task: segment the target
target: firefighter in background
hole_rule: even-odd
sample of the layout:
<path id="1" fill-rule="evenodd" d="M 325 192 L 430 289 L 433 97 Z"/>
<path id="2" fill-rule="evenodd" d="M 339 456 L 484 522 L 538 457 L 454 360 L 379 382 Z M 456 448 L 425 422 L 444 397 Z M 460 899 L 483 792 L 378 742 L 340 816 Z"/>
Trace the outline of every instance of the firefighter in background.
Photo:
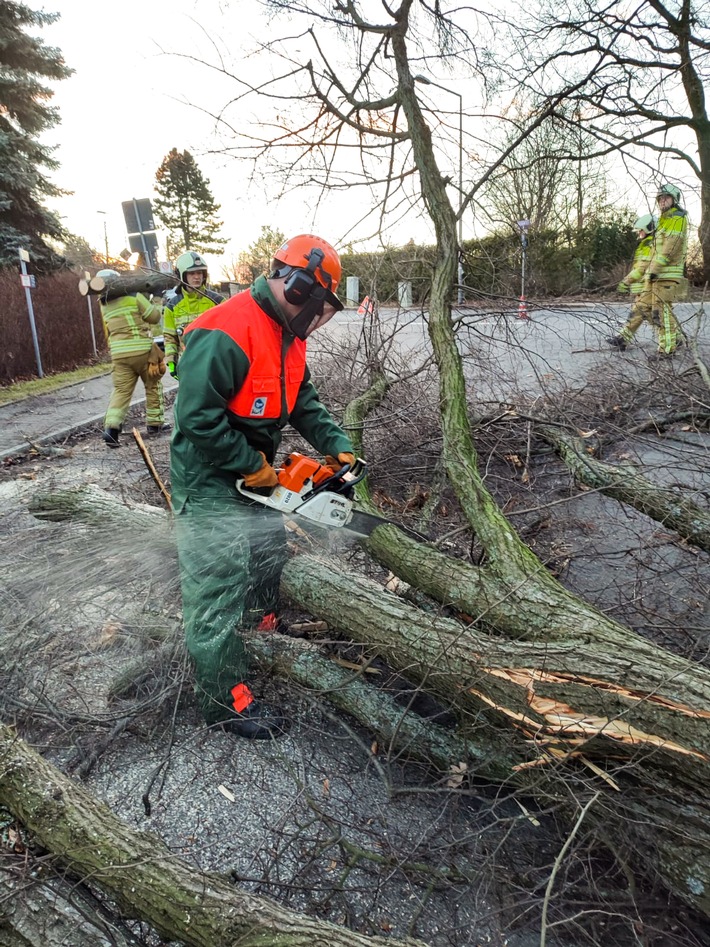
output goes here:
<path id="1" fill-rule="evenodd" d="M 272 489 L 278 482 L 273 466 L 283 427 L 289 422 L 336 470 L 355 461 L 352 443 L 321 403 L 306 363 L 306 339 L 343 307 L 335 294 L 341 275 L 340 259 L 331 244 L 314 235 L 300 235 L 284 243 L 275 255 L 270 276 L 261 276 L 249 288 L 193 321 L 184 334 L 180 390 L 175 405 L 175 427 L 171 448 L 171 485 L 179 558 L 186 643 L 195 665 L 196 692 L 205 721 L 247 738 L 266 739 L 282 734 L 286 727 L 286 718 L 255 699 L 249 686 L 247 656 L 240 630 L 250 627 L 274 628 L 280 574 L 286 555 L 282 515 L 239 494 L 235 482 L 242 477 L 247 489 Z"/>
<path id="2" fill-rule="evenodd" d="M 673 185 L 665 184 L 659 188 L 656 199 L 660 212 L 653 240 L 653 252 L 646 271 L 644 288 L 637 301 L 636 305 L 650 311 L 652 324 L 658 333 L 658 352 L 650 358 L 663 359 L 672 356 L 682 341 L 682 332 L 673 312 L 673 303 L 685 295 L 687 284 L 684 274 L 688 239 L 688 214 L 681 206 L 681 191 Z"/>
<path id="3" fill-rule="evenodd" d="M 165 349 L 165 358 L 168 370 L 174 379 L 178 377 L 178 364 L 182 348 L 182 335 L 186 328 L 195 318 L 223 301 L 223 296 L 205 289 L 208 278 L 207 264 L 197 252 L 189 251 L 182 254 L 176 261 L 174 269 L 176 275 L 181 281 L 175 294 L 165 303 L 163 328 Z"/>
<path id="4" fill-rule="evenodd" d="M 617 292 L 625 294 L 630 292 L 634 299 L 630 318 L 617 336 L 609 337 L 606 342 L 623 352 L 633 340 L 634 336 L 644 321 L 656 329 L 652 322 L 650 305 L 640 305 L 639 300 L 646 286 L 645 278 L 653 254 L 656 220 L 652 214 L 647 214 L 638 218 L 632 228 L 637 231 L 638 241 L 631 270 L 617 286 Z"/>
<path id="5" fill-rule="evenodd" d="M 110 448 L 120 447 L 119 437 L 138 379 L 142 380 L 145 388 L 147 432 L 152 435 L 169 431 L 171 426 L 165 423 L 162 378 L 165 368 L 162 352 L 154 341 L 152 327 L 160 322 L 161 309 L 140 293 L 115 296 L 110 292 L 111 283 L 121 275 L 115 270 L 105 269 L 96 273 L 106 281 L 106 289 L 99 297 L 101 313 L 112 362 L 112 375 L 113 387 L 104 423 L 103 439 Z"/>

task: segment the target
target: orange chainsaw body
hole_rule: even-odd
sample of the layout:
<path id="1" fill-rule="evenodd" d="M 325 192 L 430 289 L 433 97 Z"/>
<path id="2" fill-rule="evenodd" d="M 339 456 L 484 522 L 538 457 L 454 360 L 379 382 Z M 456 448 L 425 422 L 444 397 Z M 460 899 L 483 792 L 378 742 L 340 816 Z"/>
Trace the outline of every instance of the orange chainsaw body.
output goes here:
<path id="1" fill-rule="evenodd" d="M 315 486 L 333 476 L 333 470 L 315 460 L 297 452 L 293 452 L 286 458 L 278 472 L 279 485 L 300 494 L 306 486 Z"/>

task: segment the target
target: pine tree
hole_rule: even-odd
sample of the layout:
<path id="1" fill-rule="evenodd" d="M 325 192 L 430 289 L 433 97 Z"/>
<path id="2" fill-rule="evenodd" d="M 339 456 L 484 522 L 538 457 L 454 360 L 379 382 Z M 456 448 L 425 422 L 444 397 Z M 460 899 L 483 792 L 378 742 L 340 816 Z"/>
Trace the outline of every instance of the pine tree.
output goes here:
<path id="1" fill-rule="evenodd" d="M 174 147 L 164 159 L 156 174 L 156 198 L 153 205 L 156 215 L 169 232 L 167 241 L 168 253 L 173 259 L 185 250 L 194 250 L 203 253 L 220 253 L 227 241 L 217 236 L 222 223 L 217 216 L 221 206 L 216 204 L 207 180 L 203 175 L 191 154 L 187 151 L 180 153 Z"/>
<path id="2" fill-rule="evenodd" d="M 40 81 L 67 78 L 73 71 L 66 66 L 58 49 L 46 46 L 40 38 L 28 35 L 27 29 L 47 26 L 57 20 L 60 15 L 34 11 L 22 3 L 4 0 L 0 4 L 0 266 L 18 262 L 18 247 L 28 249 L 36 271 L 59 265 L 62 261 L 44 240 L 48 238 L 62 239 L 63 231 L 59 218 L 41 204 L 44 198 L 62 193 L 45 175 L 42 169 L 50 171 L 59 167 L 52 155 L 53 148 L 39 142 L 39 135 L 60 122 L 58 110 L 47 104 L 54 92 Z"/>

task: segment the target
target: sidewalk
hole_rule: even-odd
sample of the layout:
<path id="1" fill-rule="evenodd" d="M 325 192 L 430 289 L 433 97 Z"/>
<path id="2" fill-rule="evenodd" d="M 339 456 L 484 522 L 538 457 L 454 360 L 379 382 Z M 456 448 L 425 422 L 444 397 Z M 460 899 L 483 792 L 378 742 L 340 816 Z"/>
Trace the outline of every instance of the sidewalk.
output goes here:
<path id="1" fill-rule="evenodd" d="M 112 388 L 111 372 L 44 394 L 0 406 L 0 461 L 25 453 L 35 445 L 43 445 L 62 440 L 76 429 L 102 423 Z M 142 383 L 138 381 L 131 406 L 143 403 L 145 399 Z M 167 374 L 163 378 L 163 389 L 167 392 L 177 388 L 177 381 Z"/>

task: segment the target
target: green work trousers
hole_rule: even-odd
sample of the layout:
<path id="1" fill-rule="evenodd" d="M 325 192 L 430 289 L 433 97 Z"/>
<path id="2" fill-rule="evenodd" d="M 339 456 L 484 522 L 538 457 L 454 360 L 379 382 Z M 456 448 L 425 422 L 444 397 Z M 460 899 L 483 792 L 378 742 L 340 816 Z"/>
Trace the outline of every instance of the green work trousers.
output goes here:
<path id="1" fill-rule="evenodd" d="M 187 648 L 194 661 L 196 695 L 205 720 L 209 724 L 228 719 L 232 702 L 231 691 L 236 684 L 246 680 L 248 673 L 247 653 L 239 630 L 255 626 L 264 615 L 277 610 L 279 578 L 287 555 L 282 515 L 240 498 L 236 490 L 221 495 L 186 495 L 173 483 L 172 503 L 174 508 L 182 594 L 183 622 Z"/>
<path id="2" fill-rule="evenodd" d="M 150 349 L 143 353 L 114 359 L 112 371 L 113 389 L 111 394 L 104 425 L 106 429 L 120 429 L 130 408 L 131 400 L 137 383 L 140 378 L 145 386 L 146 404 L 146 424 L 152 426 L 161 426 L 164 421 L 164 402 L 161 376 L 151 377 L 148 373 Z"/>
<path id="3" fill-rule="evenodd" d="M 622 330 L 620 336 L 630 343 L 644 320 L 650 325 L 657 337 L 659 353 L 669 354 L 676 350 L 681 333 L 679 325 L 674 315 L 672 305 L 677 297 L 678 285 L 675 281 L 665 280 L 657 280 L 649 284 L 646 289 L 636 297 L 631 316 Z"/>

